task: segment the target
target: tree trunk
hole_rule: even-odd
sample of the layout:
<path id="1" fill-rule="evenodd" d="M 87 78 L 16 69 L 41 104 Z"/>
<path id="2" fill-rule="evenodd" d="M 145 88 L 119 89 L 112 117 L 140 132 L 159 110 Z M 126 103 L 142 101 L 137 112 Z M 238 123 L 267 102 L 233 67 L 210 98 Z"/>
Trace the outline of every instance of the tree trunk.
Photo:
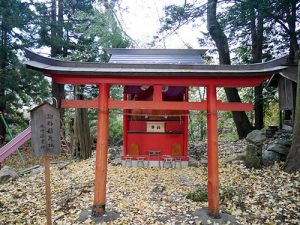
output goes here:
<path id="1" fill-rule="evenodd" d="M 81 109 L 76 109 L 75 114 L 74 127 L 74 131 L 73 144 L 72 142 L 74 157 L 82 159 L 86 159 L 91 157 L 92 153 L 91 144 L 90 129 L 88 116 L 87 109 L 79 108 Z M 75 87 L 75 93 L 76 99 L 84 100 L 83 95 L 80 91 L 80 88 L 77 84 Z"/>
<path id="2" fill-rule="evenodd" d="M 3 60 L 1 57 L 0 69 L 1 67 L 0 76 L 0 109 L 0 113 L 4 114 L 6 104 L 5 95 L 5 74 L 4 76 L 5 70 L 4 72 L 5 67 L 4 63 L 1 61 Z M 6 133 L 6 128 L 4 123 L 1 118 L 0 121 L 0 146 L 5 141 Z"/>
<path id="3" fill-rule="evenodd" d="M 0 113 L 4 114 L 6 104 L 5 95 L 5 83 L 4 79 L 5 79 L 4 71 L 5 67 L 2 62 L 1 62 L 0 69 L 1 67 L 0 76 L 0 109 Z M 4 123 L 1 118 L 0 121 L 0 146 L 5 141 L 6 133 L 6 128 Z M 0 60 L 2 61 L 3 59 Z"/>
<path id="4" fill-rule="evenodd" d="M 290 39 L 290 44 L 294 57 L 294 64 L 300 58 L 299 55 L 299 47 L 298 43 L 296 27 L 297 15 L 297 1 L 291 1 L 290 3 L 290 7 L 286 14 L 287 16 L 287 21 L 289 30 L 288 32 Z M 290 55 L 291 57 L 291 54 Z"/>
<path id="5" fill-rule="evenodd" d="M 288 26 L 288 30 L 284 27 L 288 34 L 290 39 L 290 47 L 291 51 L 289 55 L 289 63 L 293 64 L 295 61 L 295 59 L 298 60 L 298 81 L 297 85 L 296 104 L 296 109 L 294 115 L 295 115 L 293 135 L 292 143 L 285 165 L 285 170 L 289 172 L 300 171 L 300 114 L 300 55 L 299 46 L 297 42 L 296 28 L 296 24 L 297 16 L 296 17 L 297 10 L 296 5 L 297 1 L 290 1 L 290 8 L 288 8 L 286 14 Z"/>
<path id="6" fill-rule="evenodd" d="M 245 112 L 234 112 L 233 110 L 233 119 L 236 126 L 239 138 L 240 139 L 245 138 L 247 135 L 249 133 L 254 129 L 251 124 Z M 225 88 L 226 95 L 229 102 L 241 102 L 241 100 L 239 96 L 238 91 L 236 88 Z"/>
<path id="7" fill-rule="evenodd" d="M 5 85 L 6 81 L 5 80 L 5 70 L 8 64 L 8 48 L 7 50 L 8 44 L 8 37 L 7 30 L 6 30 L 8 26 L 8 16 L 5 12 L 2 16 L 1 25 L 2 23 L 1 30 L 1 39 L 0 60 L 0 109 L 0 113 L 4 113 L 6 106 Z M 0 144 L 1 144 L 5 141 L 6 133 L 6 129 L 5 125 L 1 119 L 0 120 Z"/>
<path id="8" fill-rule="evenodd" d="M 61 103 L 63 98 L 64 100 L 64 86 L 63 84 L 59 84 L 55 82 L 52 79 L 52 95 L 57 101 L 57 105 L 60 110 L 60 116 L 62 120 L 63 118 L 64 111 L 61 107 Z"/>
<path id="9" fill-rule="evenodd" d="M 263 87 L 262 85 L 258 85 L 260 86 L 254 87 L 255 99 L 254 107 L 255 113 L 255 129 L 261 130 L 264 126 L 264 117 L 263 100 Z"/>
<path id="10" fill-rule="evenodd" d="M 63 13 L 62 6 L 62 2 L 60 1 L 58 2 L 59 10 L 59 15 L 57 15 L 57 0 L 51 0 L 51 52 L 51 57 L 55 57 L 62 53 L 62 49 L 59 43 L 58 44 L 58 39 L 63 39 L 63 27 L 57 25 L 63 23 L 63 17 L 61 14 Z M 64 100 L 64 86 L 63 84 L 59 84 L 55 82 L 52 79 L 52 95 L 57 101 L 57 105 L 60 110 L 60 115 L 61 119 L 63 119 L 64 111 L 61 107 L 61 102 L 63 98 Z"/>
<path id="11" fill-rule="evenodd" d="M 252 50 L 251 55 L 252 53 L 252 63 L 260 63 L 262 60 L 263 38 L 263 33 L 264 29 L 263 24 L 263 19 L 262 10 L 260 6 L 254 2 L 250 9 L 251 13 L 250 24 L 251 32 Z M 259 130 L 263 128 L 264 124 L 264 120 L 263 99 L 263 89 L 262 85 L 261 85 L 254 88 L 255 97 L 254 111 L 255 109 L 255 128 Z"/>
<path id="12" fill-rule="evenodd" d="M 4 102 L 5 97 L 5 93 L 3 85 L 3 84 L 1 81 L 0 88 L 0 99 L 1 97 L 0 104 L 0 113 L 2 113 L 2 115 L 5 109 L 5 100 Z M 0 146 L 5 141 L 6 133 L 6 129 L 5 125 L 2 120 L 1 118 L 0 120 Z M 1 71 L 0 74 L 0 79 L 3 80 L 2 76 L 3 77 L 2 72 Z"/>
<path id="13" fill-rule="evenodd" d="M 222 29 L 216 17 L 216 12 L 217 0 L 208 0 L 207 19 L 207 28 L 212 38 L 216 44 L 218 50 L 219 56 L 219 60 L 220 64 L 231 64 L 228 42 L 227 38 Z M 249 132 L 250 132 L 254 129 L 251 124 L 245 112 L 239 112 L 233 111 L 233 119 L 235 123 L 237 129 L 238 135 L 240 139 L 245 138 Z M 225 88 L 226 95 L 229 102 L 241 102 L 238 92 L 236 88 Z"/>
<path id="14" fill-rule="evenodd" d="M 50 22 L 51 30 L 51 57 L 56 57 L 59 53 L 59 48 L 57 46 L 57 12 L 57 0 L 51 0 L 51 24 Z"/>
<path id="15" fill-rule="evenodd" d="M 91 143 L 90 132 L 89 122 L 88 118 L 87 109 L 77 109 L 75 113 L 74 132 L 75 132 L 74 136 L 73 149 L 74 147 L 73 152 L 76 154 L 75 157 L 81 159 L 87 159 L 91 157 L 92 153 Z"/>
<path id="16" fill-rule="evenodd" d="M 297 88 L 296 105 L 295 118 L 293 134 L 292 146 L 291 146 L 285 165 L 285 170 L 289 172 L 291 172 L 300 171 L 300 122 L 300 58 L 298 61 L 298 83 Z"/>

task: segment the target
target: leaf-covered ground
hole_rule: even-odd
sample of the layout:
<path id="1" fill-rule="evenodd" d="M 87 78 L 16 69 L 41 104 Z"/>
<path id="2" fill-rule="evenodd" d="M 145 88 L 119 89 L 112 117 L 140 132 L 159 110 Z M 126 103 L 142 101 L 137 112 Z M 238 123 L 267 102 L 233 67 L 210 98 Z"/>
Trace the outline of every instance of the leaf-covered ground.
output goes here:
<path id="1" fill-rule="evenodd" d="M 16 152 L 7 158 L 5 160 L 5 165 L 7 165 L 15 169 L 16 170 L 20 170 L 25 169 L 38 164 L 42 164 L 43 162 L 43 158 L 39 157 L 33 157 L 31 149 L 31 143 L 29 142 L 27 142 L 19 148 L 19 151 L 24 160 L 24 164 L 19 154 Z M 59 156 L 55 156 L 52 160 L 53 161 L 62 161 L 68 159 L 63 151 Z"/>
<path id="2" fill-rule="evenodd" d="M 136 168 L 128 168 L 108 165 L 107 199 L 106 210 L 119 212 L 120 217 L 111 224 L 195 224 L 195 218 L 192 214 L 197 209 L 207 206 L 207 202 L 193 202 L 185 196 L 200 187 L 207 187 L 207 165 L 182 169 Z M 299 173 L 293 174 L 287 174 L 280 168 L 280 164 L 259 170 L 246 169 L 241 161 L 236 161 L 232 163 L 220 163 L 219 172 L 220 170 L 221 210 L 234 215 L 243 224 L 300 224 L 300 182 Z M 83 223 L 78 221 L 79 214 L 83 210 L 91 207 L 93 202 L 94 158 L 88 160 L 72 163 L 60 170 L 55 166 L 51 167 L 52 195 L 52 207 L 54 224 L 95 224 L 90 219 Z M 0 185 L 0 224 L 45 224 L 44 173 L 38 173 L 34 175 L 25 175 L 14 181 Z"/>

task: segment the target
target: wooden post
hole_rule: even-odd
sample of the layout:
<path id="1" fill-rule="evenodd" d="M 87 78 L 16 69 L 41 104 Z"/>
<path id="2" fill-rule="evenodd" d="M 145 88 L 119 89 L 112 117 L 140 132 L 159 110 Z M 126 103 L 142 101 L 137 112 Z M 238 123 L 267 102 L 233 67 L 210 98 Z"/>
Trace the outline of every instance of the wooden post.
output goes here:
<path id="1" fill-rule="evenodd" d="M 183 154 L 184 152 L 183 156 L 186 157 L 188 156 L 188 134 L 189 128 L 188 130 L 188 125 L 189 115 L 188 117 L 189 111 L 187 110 L 182 111 L 188 116 L 183 116 L 184 126 L 184 139 Z M 188 102 L 189 100 L 189 87 L 186 87 L 185 93 L 183 101 Z"/>
<path id="2" fill-rule="evenodd" d="M 153 88 L 153 100 L 157 102 L 161 102 L 162 100 L 162 85 L 154 85 Z"/>
<path id="3" fill-rule="evenodd" d="M 208 209 L 209 215 L 215 218 L 219 218 L 219 189 L 218 166 L 218 137 L 217 114 L 217 106 L 216 87 L 210 84 L 207 88 L 207 119 L 208 141 Z"/>
<path id="4" fill-rule="evenodd" d="M 279 128 L 281 131 L 283 127 L 282 120 L 282 111 L 279 106 Z"/>
<path id="5" fill-rule="evenodd" d="M 99 95 L 98 99 L 99 103 L 98 108 L 98 132 L 97 136 L 96 157 L 95 182 L 94 191 L 94 203 L 92 213 L 93 216 L 102 216 L 105 210 L 106 194 L 107 167 L 107 162 L 108 140 L 108 108 L 109 88 L 109 84 L 99 84 Z"/>
<path id="6" fill-rule="evenodd" d="M 52 225 L 51 208 L 51 198 L 50 175 L 50 162 L 51 156 L 56 155 L 60 155 L 61 151 L 60 126 L 59 109 L 52 107 L 48 102 L 44 102 L 30 111 L 31 117 L 31 142 L 33 151 L 33 155 L 37 157 L 43 157 L 44 161 L 45 173 L 45 181 L 46 207 L 46 211 L 47 225 Z"/>
<path id="7" fill-rule="evenodd" d="M 123 109 L 123 147 L 124 155 L 127 155 L 128 153 L 127 142 L 128 136 L 127 138 L 128 126 L 128 117 L 127 113 L 130 111 L 127 109 Z M 124 94 L 123 99 L 123 101 L 127 101 L 128 99 L 128 94 Z"/>
<path id="8" fill-rule="evenodd" d="M 51 196 L 50 179 L 50 156 L 44 156 L 44 160 L 45 174 L 45 178 L 46 196 L 46 209 L 47 225 L 52 225 L 51 207 Z"/>

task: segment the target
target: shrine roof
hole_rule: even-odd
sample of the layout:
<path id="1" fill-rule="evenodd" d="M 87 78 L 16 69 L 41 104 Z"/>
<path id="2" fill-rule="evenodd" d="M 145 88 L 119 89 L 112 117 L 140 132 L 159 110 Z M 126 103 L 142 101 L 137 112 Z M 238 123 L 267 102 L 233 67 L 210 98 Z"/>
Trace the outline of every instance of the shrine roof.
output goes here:
<path id="1" fill-rule="evenodd" d="M 287 68 L 285 66 L 287 59 L 287 55 L 267 62 L 247 65 L 217 65 L 195 64 L 184 64 L 182 63 L 178 64 L 164 63 L 160 64 L 156 63 L 144 63 L 146 62 L 134 63 L 131 61 L 124 63 L 118 62 L 117 60 L 112 63 L 86 62 L 70 61 L 66 61 L 45 57 L 28 50 L 26 50 L 26 57 L 30 60 L 23 63 L 29 68 L 40 71 L 49 76 L 56 75 L 100 76 L 116 76 L 114 77 L 126 76 L 136 77 L 151 76 L 156 77 L 167 76 L 191 76 L 197 77 L 208 76 L 214 77 L 221 76 L 237 77 L 235 76 L 245 77 L 249 75 L 253 76 L 268 75 L 272 75 Z M 197 52 L 197 54 L 201 54 L 201 50 Z M 198 51 L 194 49 L 194 54 Z"/>
<path id="2" fill-rule="evenodd" d="M 109 62 L 110 63 L 133 64 L 172 64 L 193 65 L 200 65 L 204 63 L 202 57 L 202 56 L 208 49 L 138 49 L 116 48 L 112 49 L 106 49 L 107 53 L 111 55 Z"/>
<path id="3" fill-rule="evenodd" d="M 298 83 L 298 65 L 289 65 L 288 68 L 283 71 L 276 73 L 271 77 L 266 85 L 268 88 L 268 86 L 273 87 L 277 87 L 279 81 L 282 77 L 288 80 L 290 80 L 295 83 Z"/>

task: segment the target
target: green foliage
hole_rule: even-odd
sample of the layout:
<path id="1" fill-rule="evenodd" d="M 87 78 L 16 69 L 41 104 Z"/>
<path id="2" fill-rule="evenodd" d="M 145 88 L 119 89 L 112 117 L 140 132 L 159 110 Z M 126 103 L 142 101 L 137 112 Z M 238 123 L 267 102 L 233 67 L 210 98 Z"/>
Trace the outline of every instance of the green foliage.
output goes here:
<path id="1" fill-rule="evenodd" d="M 250 144 L 252 145 L 247 145 L 246 149 L 245 162 L 246 166 L 249 168 L 254 168 L 256 169 L 261 168 L 261 152 L 262 150 L 258 147 L 254 145 Z"/>
<path id="2" fill-rule="evenodd" d="M 274 122 L 277 122 L 278 124 L 279 113 L 278 108 L 279 110 L 278 101 L 279 103 L 278 89 L 273 87 L 265 87 L 263 91 L 264 100 L 263 105 L 264 103 L 264 109 L 265 115 L 266 125 L 274 125 Z M 272 123 L 268 123 L 267 121 L 269 120 L 271 122 L 273 119 L 273 122 Z"/>
<path id="3" fill-rule="evenodd" d="M 205 139 L 206 135 L 206 114 L 204 111 L 200 111 L 198 112 L 190 112 L 189 117 L 189 140 L 193 142 L 194 141 L 202 141 Z"/>
<path id="4" fill-rule="evenodd" d="M 116 100 L 122 100 L 123 98 L 123 87 L 118 85 L 114 85 L 110 87 L 110 97 Z"/>
<path id="5" fill-rule="evenodd" d="M 239 188 L 228 186 L 225 187 L 221 187 L 220 190 L 220 200 L 222 204 L 226 204 L 226 203 L 234 201 L 237 207 L 240 207 L 241 209 L 245 209 L 245 200 L 243 195 L 245 191 L 240 188 Z"/>
<path id="6" fill-rule="evenodd" d="M 227 0 L 222 2 L 218 2 L 218 7 L 223 9 L 217 11 L 217 19 L 220 23 L 222 29 L 228 38 L 231 52 L 234 57 L 232 61 L 237 64 L 259 62 L 262 60 L 269 60 L 278 56 L 291 49 L 295 51 L 300 48 L 297 43 L 297 36 L 299 40 L 299 27 L 296 27 L 300 20 L 299 12 L 300 0 L 291 1 L 279 0 L 253 0 L 237 1 Z M 165 15 L 162 20 L 161 33 L 167 31 L 170 33 L 174 32 L 187 23 L 195 25 L 199 25 L 199 20 L 205 15 L 206 7 L 202 8 L 202 3 L 195 1 L 190 4 L 186 2 L 182 5 L 170 5 L 165 7 Z M 273 120 L 277 115 L 274 110 L 274 102 L 277 101 L 277 96 L 274 91 L 266 92 L 264 89 L 264 112 L 269 120 L 277 121 L 278 119 Z M 259 103 L 261 99 L 257 98 L 254 94 L 253 89 L 247 89 L 241 95 L 243 102 L 254 102 Z M 231 119 L 231 115 L 222 114 L 219 120 L 219 127 L 221 135 L 228 124 L 226 118 Z M 197 126 L 193 124 L 194 119 L 190 121 L 190 135 L 193 139 L 197 130 Z M 209 38 L 205 37 L 199 40 L 200 45 L 209 44 Z M 252 120 L 254 124 L 254 112 L 247 112 L 247 114 Z"/>
<path id="7" fill-rule="evenodd" d="M 273 12 L 270 12 L 270 5 L 269 0 L 247 0 L 245 1 L 235 2 L 229 6 L 219 14 L 219 19 L 221 24 L 228 36 L 230 46 L 237 46 L 231 48 L 236 56 L 232 59 L 236 63 L 250 63 L 254 60 L 253 56 L 261 53 L 255 52 L 255 48 L 262 42 L 262 59 L 270 60 L 288 49 L 288 42 L 286 42 L 286 35 L 283 31 L 273 20 Z M 262 20 L 262 26 L 260 27 L 260 22 Z M 259 37 L 260 33 L 263 37 Z"/>
<path id="8" fill-rule="evenodd" d="M 235 197 L 237 193 L 235 188 L 228 186 L 224 188 L 221 188 L 220 191 L 220 201 L 223 202 L 230 201 L 234 198 L 232 197 Z"/>
<path id="9" fill-rule="evenodd" d="M 38 23 L 39 37 L 39 46 L 47 46 L 51 47 L 51 55 L 64 60 L 96 62 L 108 62 L 108 56 L 105 51 L 105 48 L 120 48 L 130 46 L 131 41 L 126 35 L 114 14 L 113 8 L 116 1 L 97 1 L 95 5 L 91 5 L 96 1 L 91 0 L 79 1 L 68 0 L 64 1 L 56 0 L 58 8 L 57 15 L 54 20 L 51 16 L 51 4 L 40 3 L 35 5 L 37 13 L 39 17 Z M 122 140 L 122 119 L 110 112 L 109 135 L 109 145 L 119 144 Z M 83 99 L 93 99 L 98 97 L 98 87 L 95 85 L 81 85 L 79 91 Z M 92 138 L 96 141 L 97 127 L 97 110 L 89 110 L 89 116 Z M 119 99 L 122 93 L 121 87 L 112 87 L 110 94 L 113 98 Z M 72 84 L 65 86 L 69 94 L 67 98 L 73 99 L 78 93 L 74 93 Z M 75 116 L 74 111 L 68 111 L 71 118 Z M 57 49 L 56 54 L 52 54 L 52 49 Z"/>
<path id="10" fill-rule="evenodd" d="M 158 194 L 163 193 L 166 189 L 166 187 L 164 186 L 160 186 L 159 185 L 155 186 L 152 190 L 152 192 Z"/>
<path id="11" fill-rule="evenodd" d="M 72 41 L 68 39 L 69 43 L 68 53 L 66 59 L 70 60 L 79 61 L 96 62 L 94 61 L 107 62 L 109 57 L 105 51 L 106 48 L 125 48 L 130 46 L 131 42 L 130 38 L 126 35 L 121 26 L 112 12 L 112 10 L 103 9 L 99 7 L 100 8 L 93 8 L 88 11 L 78 10 L 72 15 L 77 22 L 76 26 L 73 25 L 72 29 L 68 32 L 72 32 L 76 38 Z"/>
<path id="12" fill-rule="evenodd" d="M 42 74 L 37 72 L 34 72 L 25 68 L 25 66 L 19 62 L 17 58 L 15 58 L 13 63 L 13 67 L 4 69 L 0 71 L 3 83 L 6 91 L 6 95 L 1 99 L 1 103 L 5 102 L 10 105 L 8 109 L 16 110 L 25 106 L 31 106 L 35 101 L 38 96 L 45 100 L 49 93 L 49 84 L 47 80 L 45 80 Z"/>
<path id="13" fill-rule="evenodd" d="M 259 40 L 257 35 L 260 28 L 258 26 L 258 20 L 263 18 L 263 51 L 262 58 L 269 60 L 287 51 L 290 44 L 287 40 L 291 36 L 299 36 L 299 28 L 296 28 L 296 35 L 290 29 L 294 19 L 294 12 L 296 16 L 296 23 L 299 23 L 300 18 L 299 9 L 299 0 L 292 1 L 280 0 L 249 0 L 239 1 L 227 0 L 222 2 L 218 2 L 218 7 L 223 9 L 217 11 L 217 18 L 221 26 L 228 38 L 231 51 L 235 53 L 233 57 L 232 61 L 236 63 L 249 63 L 254 61 L 252 56 L 253 50 Z M 185 3 L 181 5 L 172 4 L 165 7 L 165 14 L 161 21 L 162 25 L 160 30 L 160 34 L 167 33 L 167 35 L 175 32 L 181 27 L 187 24 L 191 24 L 196 28 L 205 20 L 207 5 L 200 1 L 193 1 L 193 3 Z M 199 40 L 200 45 L 207 46 L 212 44 L 206 34 L 202 34 L 205 38 Z"/>
<path id="14" fill-rule="evenodd" d="M 122 117 L 123 112 L 119 110 L 112 109 L 111 111 L 110 109 L 109 120 L 109 143 L 111 146 L 115 146 L 120 145 L 123 141 L 123 115 Z M 110 88 L 110 97 L 114 99 L 121 100 L 122 100 L 123 96 L 123 88 L 120 86 L 115 85 Z"/>
<path id="15" fill-rule="evenodd" d="M 201 3 L 201 4 L 194 3 L 194 4 L 189 3 L 185 2 L 182 6 L 178 5 L 169 5 L 165 7 L 165 17 L 161 20 L 162 24 L 162 26 L 160 30 L 161 33 L 166 31 L 167 32 L 171 32 L 175 31 L 183 25 L 192 22 L 201 17 L 203 17 L 206 10 L 206 4 Z"/>
<path id="16" fill-rule="evenodd" d="M 271 126 L 278 126 L 279 124 L 279 109 L 278 102 L 271 102 L 268 107 L 265 111 L 265 125 L 266 127 Z"/>
<path id="17" fill-rule="evenodd" d="M 233 131 L 227 130 L 228 131 L 223 131 L 223 132 L 219 134 L 218 141 L 235 141 L 239 139 L 238 135 L 234 126 L 234 124 L 232 124 L 232 127 Z"/>
<path id="18" fill-rule="evenodd" d="M 221 187 L 220 190 L 220 201 L 222 202 L 231 201 L 234 197 L 238 196 L 240 201 L 242 199 L 241 192 L 232 187 L 228 186 L 224 187 Z M 208 200 L 208 196 L 207 187 L 198 187 L 195 191 L 191 192 L 186 195 L 186 198 L 191 200 L 195 202 L 207 202 Z"/>
<path id="19" fill-rule="evenodd" d="M 203 141 L 206 136 L 206 115 L 205 111 L 190 111 L 189 116 L 189 140 L 192 141 Z M 189 90 L 189 101 L 193 102 L 197 102 L 202 101 L 205 99 L 206 91 L 206 89 L 202 87 L 190 87 Z"/>
<path id="20" fill-rule="evenodd" d="M 28 125 L 28 121 L 24 120 L 22 113 L 32 106 L 36 98 L 40 97 L 46 100 L 46 96 L 48 96 L 48 83 L 40 73 L 29 71 L 20 63 L 19 59 L 20 51 L 23 47 L 27 47 L 33 44 L 34 38 L 34 25 L 31 23 L 35 21 L 34 13 L 29 8 L 33 5 L 29 2 L 13 0 L 9 1 L 0 0 L 0 21 L 1 25 L 0 42 L 0 111 L 3 111 L 6 119 L 13 131 L 13 133 L 17 133 L 21 129 Z M 0 135 L 3 135 L 3 124 L 0 120 Z M 19 125 L 12 126 L 12 124 L 17 124 Z"/>
<path id="21" fill-rule="evenodd" d="M 29 45 L 33 43 L 34 27 L 30 22 L 34 20 L 34 13 L 30 9 L 31 3 L 26 2 L 18 0 L 12 0 L 8 1 L 4 0 L 0 0 L 0 18 L 1 28 L 0 61 L 2 64 L 2 60 L 7 60 L 6 62 L 10 61 L 10 57 L 16 53 L 11 50 L 16 50 Z"/>
<path id="22" fill-rule="evenodd" d="M 55 0 L 58 8 L 56 19 L 54 21 L 51 9 L 52 6 L 44 3 L 36 3 L 35 6 L 38 16 L 39 46 L 47 46 L 58 49 L 57 54 L 70 60 L 79 61 L 107 61 L 108 57 L 102 49 L 108 47 L 126 47 L 129 45 L 129 41 L 126 42 L 126 38 L 122 30 L 113 13 L 113 8 L 116 1 L 109 2 L 105 1 L 86 0 L 82 1 L 64 0 Z M 94 4 L 96 1 L 97 5 Z"/>
<path id="23" fill-rule="evenodd" d="M 111 110 L 109 121 L 109 144 L 112 146 L 116 146 L 121 144 L 123 140 L 123 121 L 121 115 L 118 116 L 114 115 L 112 111 Z"/>
<path id="24" fill-rule="evenodd" d="M 200 187 L 195 190 L 196 191 L 191 192 L 186 195 L 186 198 L 191 200 L 195 202 L 204 202 L 208 201 L 208 197 L 207 188 L 205 187 L 206 188 L 202 187 Z"/>
<path id="25" fill-rule="evenodd" d="M 37 40 L 38 46 L 36 47 L 47 46 L 51 48 L 52 56 L 63 55 L 65 56 L 69 54 L 68 50 L 72 49 L 76 49 L 78 40 L 78 35 L 76 32 L 76 28 L 85 21 L 76 18 L 76 15 L 81 12 L 92 13 L 94 0 L 84 0 L 80 1 L 66 0 L 55 0 L 50 4 L 43 2 L 38 2 L 34 3 L 34 6 L 36 14 L 36 18 L 35 25 L 38 32 L 38 36 Z M 52 15 L 54 11 L 56 15 Z"/>
<path id="26" fill-rule="evenodd" d="M 219 111 L 218 114 L 218 128 L 219 138 L 217 138 L 221 141 L 236 141 L 238 138 L 236 127 L 233 120 L 232 113 L 229 111 Z M 227 102 L 227 98 L 225 93 L 224 88 L 218 88 L 217 91 L 218 100 L 220 100 L 224 102 Z M 242 96 L 242 93 L 239 92 L 241 96 Z"/>

